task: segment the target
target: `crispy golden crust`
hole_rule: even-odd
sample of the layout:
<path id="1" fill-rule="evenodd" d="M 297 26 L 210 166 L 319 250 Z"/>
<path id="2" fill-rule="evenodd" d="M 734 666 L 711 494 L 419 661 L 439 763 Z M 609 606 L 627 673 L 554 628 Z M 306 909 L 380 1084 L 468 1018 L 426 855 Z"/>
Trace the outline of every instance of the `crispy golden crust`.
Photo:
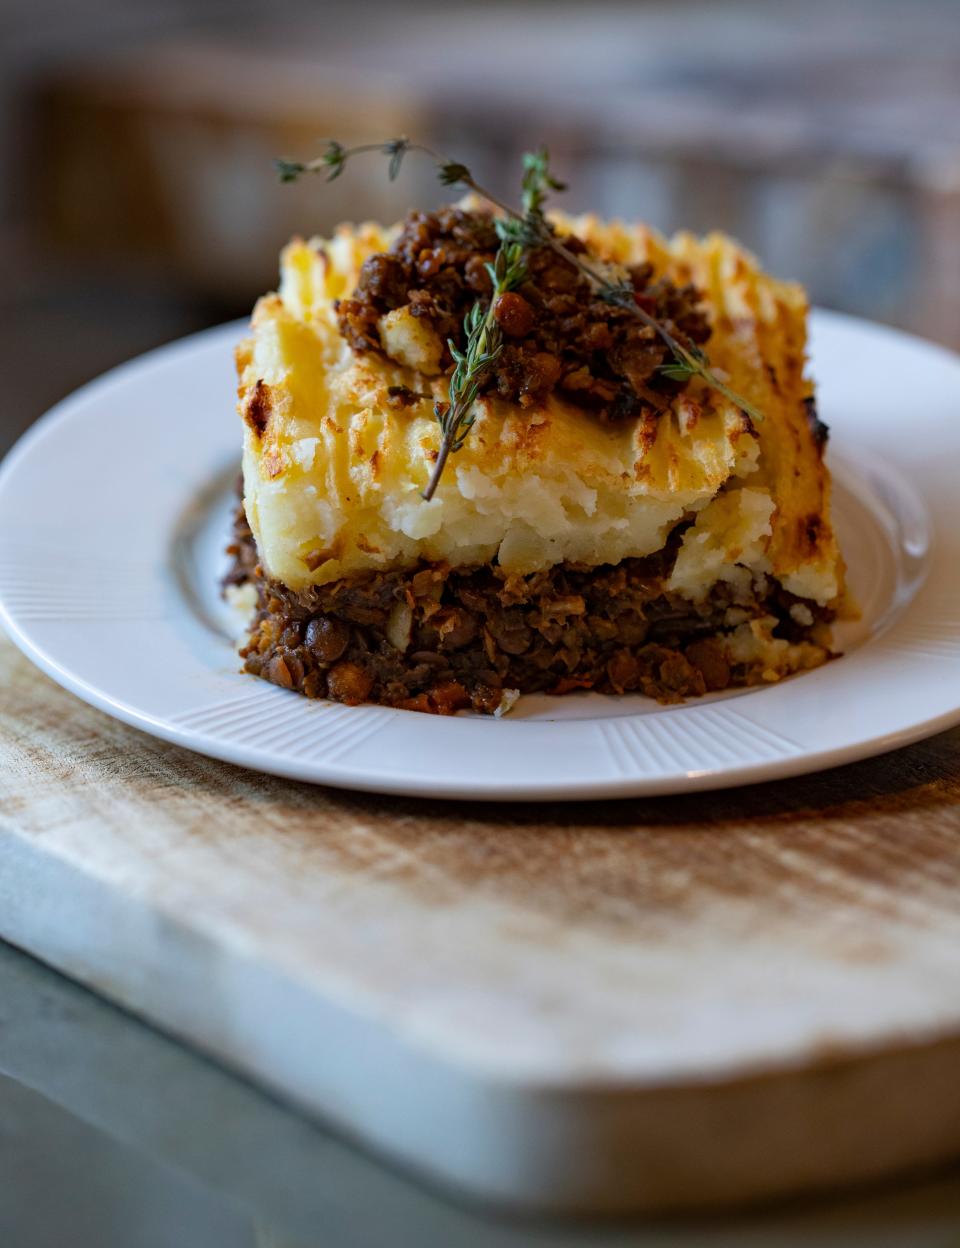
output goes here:
<path id="1" fill-rule="evenodd" d="M 822 593 L 809 595 L 815 581 L 833 600 L 842 588 L 842 566 L 830 519 L 830 478 L 823 460 L 825 431 L 811 410 L 814 383 L 805 375 L 808 301 L 801 285 L 775 280 L 762 272 L 756 259 L 727 236 L 714 232 L 702 240 L 683 232 L 668 240 L 644 227 L 602 223 L 590 216 L 571 219 L 569 227 L 599 252 L 633 263 L 646 258 L 676 282 L 692 281 L 704 294 L 713 330 L 709 346 L 711 362 L 726 373 L 732 388 L 755 405 L 766 417 L 755 429 L 760 443 L 759 466 L 749 485 L 767 485 L 777 508 L 767 554 L 773 574 L 799 594 L 822 598 Z"/>

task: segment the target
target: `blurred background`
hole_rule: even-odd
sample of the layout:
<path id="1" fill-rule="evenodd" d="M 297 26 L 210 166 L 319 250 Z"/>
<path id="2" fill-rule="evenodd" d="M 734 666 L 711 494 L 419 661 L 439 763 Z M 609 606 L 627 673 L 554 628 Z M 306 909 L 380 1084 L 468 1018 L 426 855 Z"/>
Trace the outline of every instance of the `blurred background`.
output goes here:
<path id="1" fill-rule="evenodd" d="M 309 158 L 329 135 L 356 142 L 408 133 L 466 161 L 496 190 L 515 194 L 518 153 L 546 141 L 570 187 L 568 207 L 644 219 L 665 230 L 724 228 L 747 242 L 776 274 L 805 281 L 817 303 L 892 323 L 960 349 L 960 4 L 955 0 L 734 0 L 658 2 L 491 0 L 465 5 L 408 0 L 0 0 L 0 452 L 55 400 L 105 369 L 163 341 L 248 312 L 256 296 L 275 282 L 277 250 L 291 233 L 323 232 L 343 217 L 395 217 L 440 195 L 428 166 L 411 159 L 394 186 L 376 159 L 334 184 L 278 185 L 270 163 L 279 154 Z M 524 1237 L 470 1235 L 429 1197 L 419 1195 L 203 1062 L 8 950 L 0 998 L 0 1031 L 35 1020 L 56 1043 L 23 1044 L 25 1085 L 0 1078 L 0 1207 L 0 1244 L 29 1248 L 73 1242 L 115 1248 L 312 1244 L 339 1205 L 370 1214 L 366 1237 L 348 1220 L 324 1244 L 426 1244 L 422 1226 L 445 1228 L 428 1242 L 516 1244 Z M 735 1229 L 723 1243 L 954 1246 L 956 1222 L 935 1190 L 908 1213 L 895 1194 L 870 1204 L 873 1233 L 841 1235 L 851 1217 L 843 1205 L 827 1228 L 808 1238 L 802 1212 L 793 1233 Z M 40 1095 L 48 1084 L 111 1134 L 80 1122 Z M 100 1083 L 63 1059 L 85 1047 L 97 1054 Z M 124 1032 L 135 1077 L 117 1072 L 121 1039 L 97 1040 L 111 1028 Z M 183 1162 L 184 1138 L 199 1161 L 189 1180 L 165 1166 Z M 267 1209 L 269 1229 L 257 1230 L 239 1206 L 252 1202 Z M 164 1118 L 165 1087 L 188 1088 Z M 245 1168 L 227 1146 L 254 1140 Z M 197 1106 L 184 1127 L 182 1105 Z"/>
<path id="2" fill-rule="evenodd" d="M 567 4 L 564 0 L 471 4 L 358 0 L 328 4 L 290 0 L 0 0 L 0 360 L 4 381 L 0 449 L 57 398 L 109 366 L 163 341 L 248 311 L 256 294 L 275 282 L 277 249 L 291 233 L 323 232 L 343 217 L 392 217 L 439 196 L 428 165 L 412 161 L 393 187 L 376 159 L 329 187 L 316 180 L 292 187 L 277 184 L 270 162 L 278 153 L 309 157 L 328 135 L 355 142 L 406 132 L 473 164 L 492 187 L 515 189 L 518 152 L 545 140 L 571 186 L 567 206 L 648 220 L 662 229 L 720 227 L 740 237 L 779 275 L 805 281 L 817 303 L 896 324 L 960 348 L 960 5 L 954 0 L 835 0 Z"/>

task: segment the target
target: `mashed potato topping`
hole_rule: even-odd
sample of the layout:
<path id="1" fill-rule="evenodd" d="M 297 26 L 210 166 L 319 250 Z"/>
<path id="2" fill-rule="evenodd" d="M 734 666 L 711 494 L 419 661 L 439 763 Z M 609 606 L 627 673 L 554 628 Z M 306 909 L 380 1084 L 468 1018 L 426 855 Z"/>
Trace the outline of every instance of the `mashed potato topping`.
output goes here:
<path id="1" fill-rule="evenodd" d="M 283 253 L 280 292 L 260 299 L 250 336 L 238 350 L 246 512 L 265 571 L 294 590 L 327 584 L 354 572 L 409 566 L 421 558 L 466 567 L 496 560 L 508 572 L 533 572 L 561 563 L 599 565 L 656 552 L 679 520 L 691 519 L 673 574 L 674 588 L 696 600 L 718 580 L 772 573 L 795 593 L 825 605 L 838 596 L 842 568 L 829 520 L 828 481 L 804 403 L 811 389 L 803 377 L 806 305 L 801 289 L 764 277 L 751 257 L 719 234 L 702 241 L 681 234 L 670 242 L 640 227 L 556 218 L 560 230 L 573 230 L 598 254 L 633 264 L 647 258 L 659 273 L 701 287 L 712 324 L 711 361 L 766 417 L 756 429 L 735 405 L 696 381 L 683 390 L 664 414 L 606 423 L 555 394 L 527 409 L 488 395 L 476 402 L 476 423 L 429 503 L 420 497 L 436 456 L 440 433 L 432 403 L 447 396 L 447 380 L 436 373 L 437 347 L 412 319 L 397 316 L 379 328 L 395 360 L 353 352 L 338 331 L 333 301 L 352 291 L 364 258 L 389 246 L 392 234 L 373 225 L 339 229 L 332 240 L 293 241 Z"/>

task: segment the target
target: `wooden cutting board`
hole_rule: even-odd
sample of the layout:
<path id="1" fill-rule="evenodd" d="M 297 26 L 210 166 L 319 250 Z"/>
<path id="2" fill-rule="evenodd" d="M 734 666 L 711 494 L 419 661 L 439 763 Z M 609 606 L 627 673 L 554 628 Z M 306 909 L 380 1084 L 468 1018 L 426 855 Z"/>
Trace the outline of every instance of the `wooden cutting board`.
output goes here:
<path id="1" fill-rule="evenodd" d="M 694 797 L 595 804 L 489 807 L 353 795 L 272 779 L 191 755 L 117 723 L 58 689 L 0 639 L 0 932 L 9 939 L 426 1177 L 499 1204 L 569 1211 L 621 1211 L 733 1202 L 869 1179 L 960 1155 L 960 729 L 890 756 L 810 778 Z"/>

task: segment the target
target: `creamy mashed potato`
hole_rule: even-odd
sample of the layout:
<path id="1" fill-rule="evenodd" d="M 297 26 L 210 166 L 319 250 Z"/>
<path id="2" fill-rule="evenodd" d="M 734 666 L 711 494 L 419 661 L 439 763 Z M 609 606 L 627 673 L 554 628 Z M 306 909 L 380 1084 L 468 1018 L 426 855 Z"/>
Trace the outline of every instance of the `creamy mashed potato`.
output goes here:
<path id="1" fill-rule="evenodd" d="M 597 253 L 629 264 L 645 260 L 678 283 L 693 281 L 703 290 L 714 333 L 708 347 L 713 366 L 766 415 L 756 429 L 732 403 L 695 380 L 661 417 L 606 424 L 554 394 L 537 407 L 522 408 L 495 398 L 481 398 L 467 443 L 451 459 L 433 500 L 421 499 L 441 438 L 432 403 L 447 396 L 447 378 L 436 375 L 437 346 L 398 316 L 380 326 L 381 337 L 407 366 L 352 352 L 337 330 L 334 301 L 353 290 L 363 259 L 388 247 L 393 233 L 372 225 L 339 229 L 332 240 L 294 241 L 283 251 L 280 291 L 258 302 L 251 335 L 238 349 L 239 409 L 244 419 L 244 504 L 265 571 L 294 590 L 325 584 L 355 572 L 409 565 L 421 558 L 464 567 L 496 560 L 508 571 L 530 572 L 566 562 L 594 565 L 653 553 L 680 519 L 692 518 L 673 575 L 673 587 L 692 598 L 702 597 L 716 580 L 773 574 L 797 595 L 828 604 L 839 594 L 842 568 L 829 520 L 828 479 L 802 403 L 811 390 L 804 376 L 806 302 L 800 288 L 766 278 L 751 257 L 719 234 L 700 241 L 683 234 L 668 242 L 649 230 L 585 219 L 555 218 L 561 230 L 574 230 Z M 420 396 L 410 405 L 397 404 L 390 391 L 402 386 Z"/>

